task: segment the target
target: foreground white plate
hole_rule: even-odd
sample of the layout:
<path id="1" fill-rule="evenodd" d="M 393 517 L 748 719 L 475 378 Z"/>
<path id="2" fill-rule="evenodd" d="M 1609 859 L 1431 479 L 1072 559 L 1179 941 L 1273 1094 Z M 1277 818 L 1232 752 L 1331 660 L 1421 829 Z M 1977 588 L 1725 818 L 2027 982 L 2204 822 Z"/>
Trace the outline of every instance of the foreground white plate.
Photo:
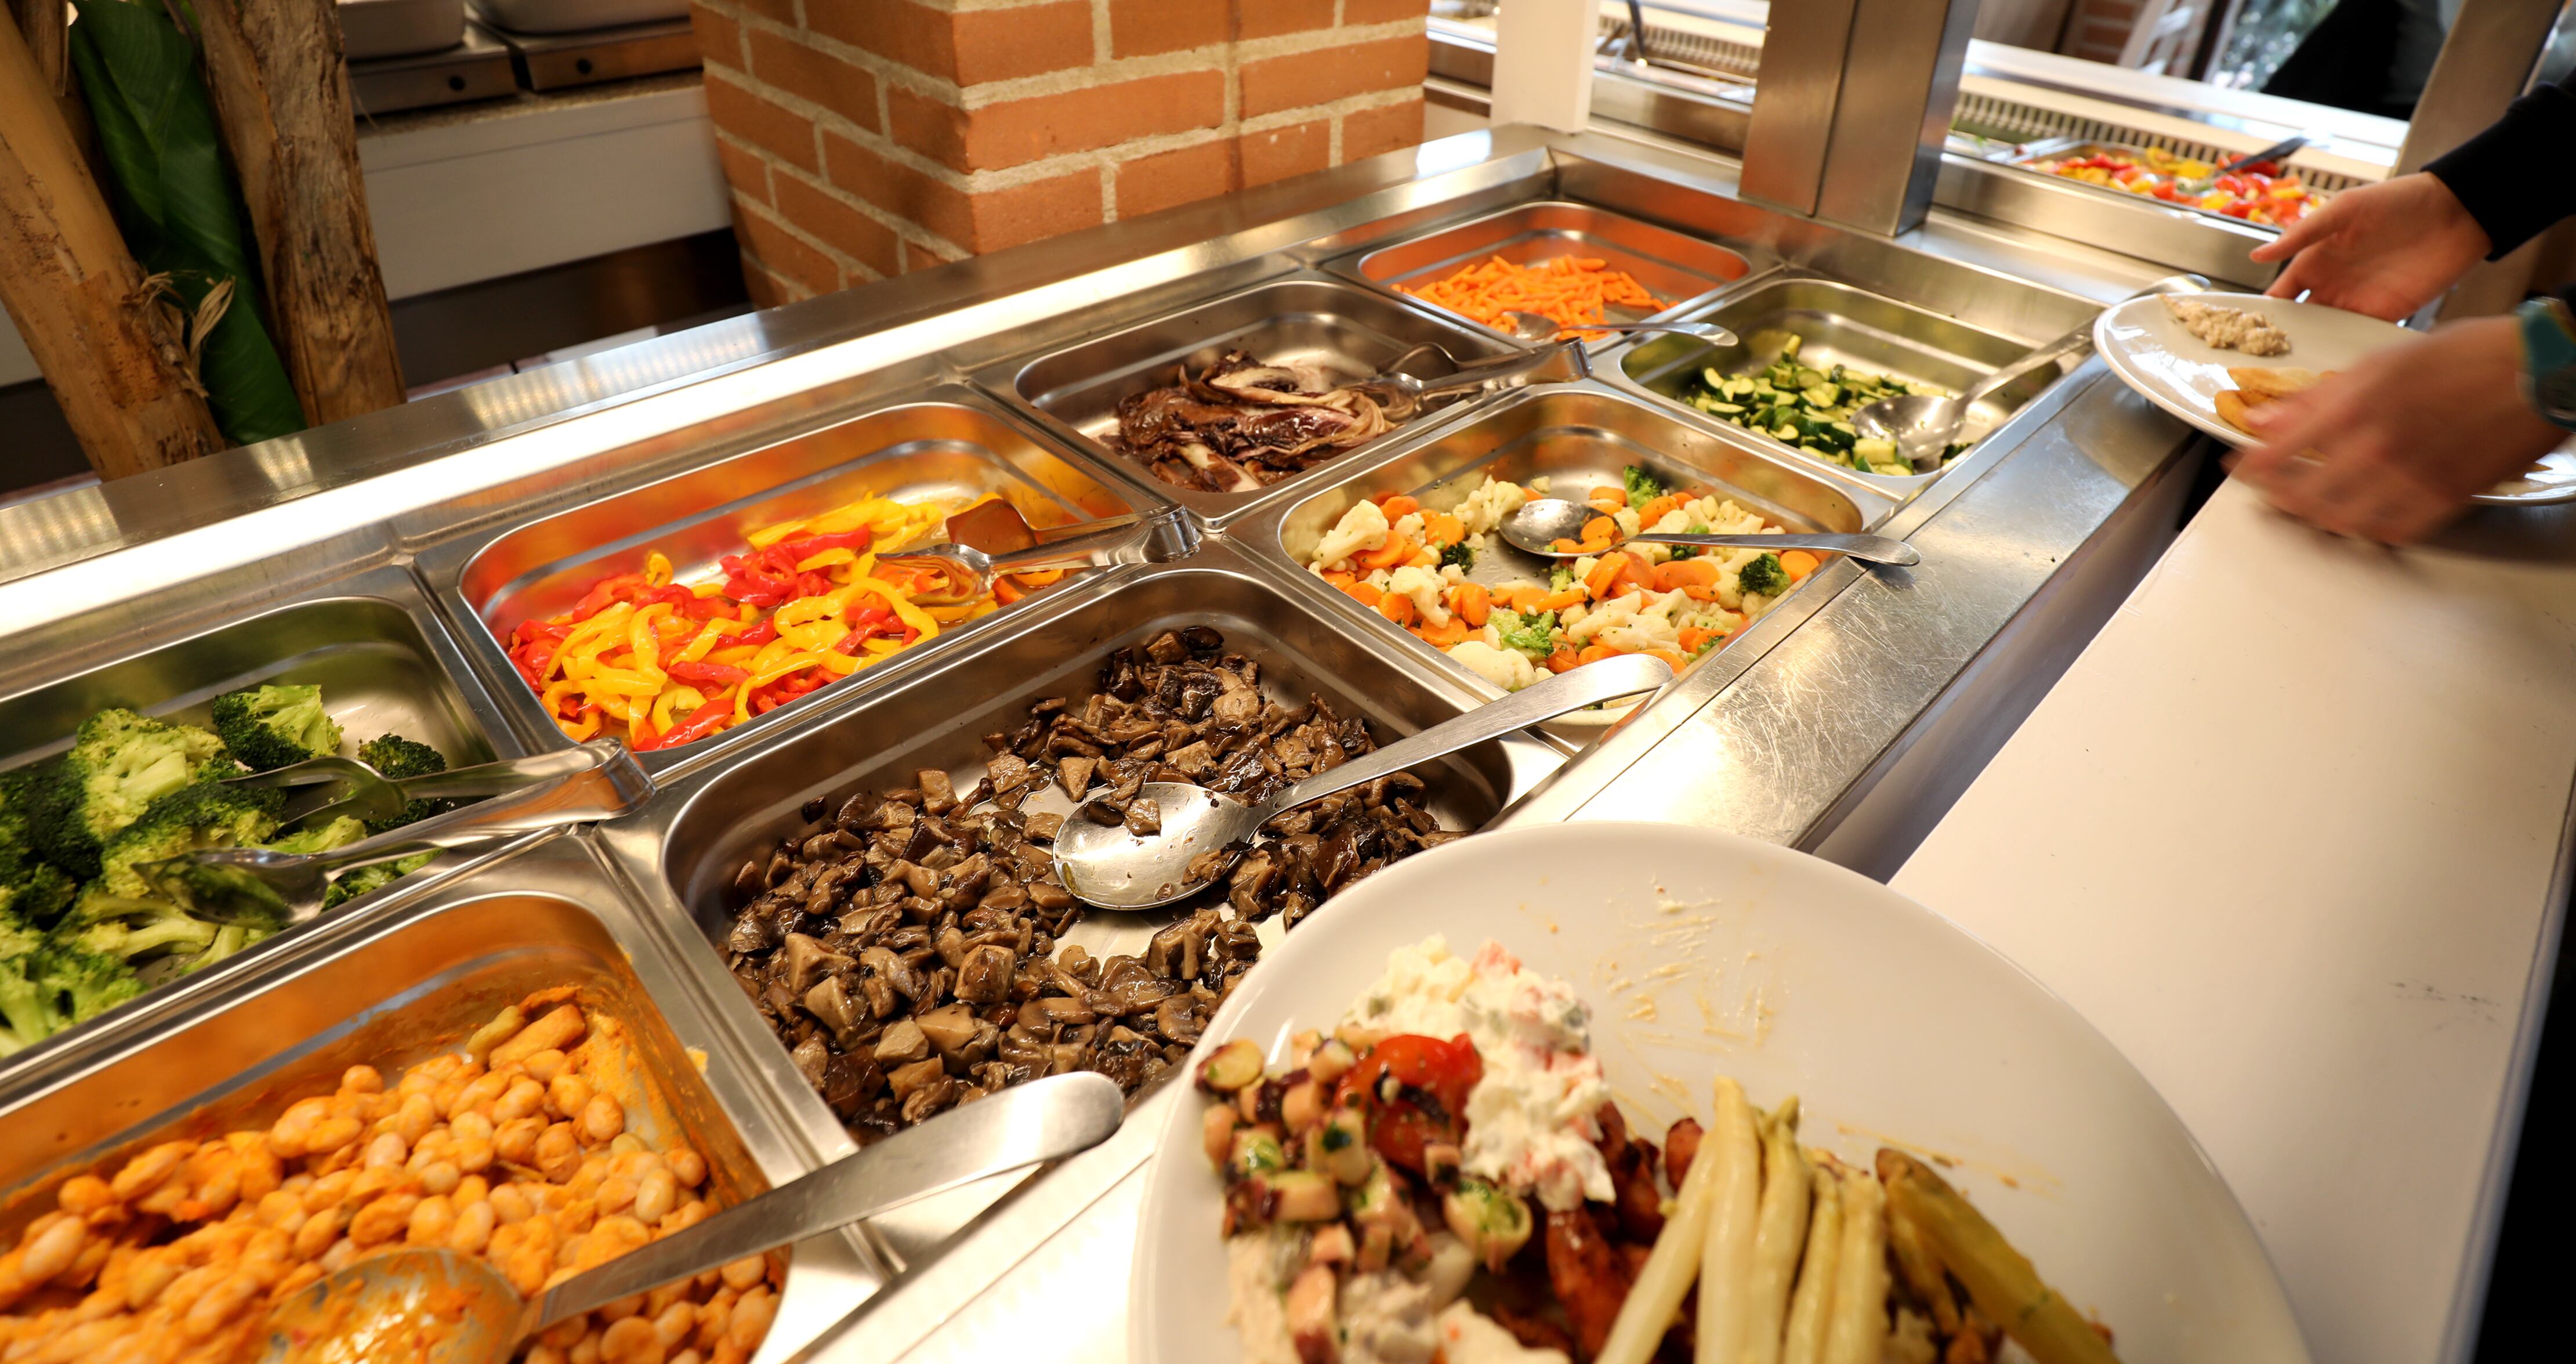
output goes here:
<path id="1" fill-rule="evenodd" d="M 1582 823 L 1510 830 L 1459 841 L 1382 871 L 1325 906 L 1252 970 L 1213 1021 L 1202 1046 L 1248 1036 L 1279 1052 L 1297 1027 L 1326 1027 L 1382 970 L 1388 950 L 1442 932 L 1462 956 L 1490 936 L 1540 971 L 1570 979 L 1593 1006 L 1595 1045 L 1631 1125 L 1655 1136 L 1685 1110 L 1707 1118 L 1711 1077 L 1733 1074 L 1764 1107 L 1799 1093 L 1808 1143 L 1863 1162 L 1885 1141 L 1955 1158 L 1946 1174 L 2078 1305 L 2112 1324 L 2125 1364 L 2191 1360 L 2300 1361 L 2308 1358 L 2277 1278 L 2241 1209 L 2173 1113 L 2116 1050 L 2060 1000 L 1969 935 L 1885 887 L 1813 857 L 1719 833 L 1658 824 Z M 1199 1150 L 1200 1098 L 1172 1107 L 1148 1175 L 1131 1290 L 1130 1357 L 1140 1364 L 1216 1364 L 1241 1358 L 1237 1334 L 1222 1322 L 1227 1300 L 1218 1179 Z"/>
<path id="2" fill-rule="evenodd" d="M 2253 357 L 2201 343 L 2173 318 L 2160 297 L 2136 299 L 2104 311 L 2095 321 L 2094 344 L 2114 373 L 2152 403 L 2234 447 L 2249 448 L 2258 442 L 2218 417 L 2214 394 L 2237 386 L 2225 374 L 2229 367 L 2295 366 L 2322 373 L 2347 368 L 2374 351 L 2422 336 L 2373 317 L 2315 304 L 2244 294 L 2206 293 L 2191 296 L 2200 301 L 2253 311 L 2270 319 L 2291 337 L 2292 351 L 2278 357 Z M 2503 483 L 2475 500 L 2498 504 L 2536 504 L 2576 500 L 2576 441 L 2544 457 L 2539 467 L 2527 476 Z"/>

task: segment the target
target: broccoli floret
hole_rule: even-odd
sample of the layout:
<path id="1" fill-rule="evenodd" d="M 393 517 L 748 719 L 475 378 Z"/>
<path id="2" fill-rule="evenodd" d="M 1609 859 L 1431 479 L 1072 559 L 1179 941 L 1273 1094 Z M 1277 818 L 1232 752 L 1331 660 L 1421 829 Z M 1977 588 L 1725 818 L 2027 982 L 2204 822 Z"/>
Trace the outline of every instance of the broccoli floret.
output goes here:
<path id="1" fill-rule="evenodd" d="M 1641 509 L 1649 502 L 1665 493 L 1666 489 L 1662 483 L 1642 467 L 1632 465 L 1623 468 L 1622 477 L 1627 493 L 1629 506 L 1633 509 Z"/>
<path id="2" fill-rule="evenodd" d="M 337 908 L 342 903 L 380 888 L 401 876 L 417 871 L 431 860 L 433 854 L 423 853 L 391 862 L 371 864 L 345 873 L 332 882 L 326 893 L 323 906 L 326 911 Z"/>
<path id="3" fill-rule="evenodd" d="M 26 865 L 13 879 L 0 879 L 0 913 L 13 913 L 33 924 L 49 926 L 71 902 L 77 890 L 76 884 L 57 868 L 45 863 Z"/>
<path id="4" fill-rule="evenodd" d="M 139 981 L 121 960 L 84 950 L 74 944 L 42 941 L 21 924 L 0 925 L 0 989 L 0 1056 L 21 1050 L 136 996 L 143 990 Z"/>
<path id="5" fill-rule="evenodd" d="M 1738 572 L 1738 584 L 1742 594 L 1775 596 L 1785 592 L 1792 585 L 1787 572 L 1776 554 L 1765 552 L 1743 566 Z"/>
<path id="6" fill-rule="evenodd" d="M 1454 565 L 1464 571 L 1472 570 L 1474 563 L 1474 550 L 1468 543 L 1462 540 L 1445 548 L 1441 553 L 1439 563 L 1443 567 Z"/>
<path id="7" fill-rule="evenodd" d="M 254 771 L 266 771 L 315 757 L 337 754 L 342 740 L 342 731 L 323 708 L 319 685 L 268 685 L 219 695 L 212 704 L 213 728 L 233 757 Z"/>
<path id="8" fill-rule="evenodd" d="M 167 894 L 144 873 L 145 866 L 202 849 L 262 844 L 277 832 L 283 796 L 273 788 L 229 785 L 210 781 L 187 787 L 156 800 L 139 818 L 107 840 L 100 855 L 101 873 L 96 887 L 116 896 L 146 899 Z"/>
<path id="9" fill-rule="evenodd" d="M 55 940 L 131 963 L 165 955 L 202 953 L 217 940 L 218 926 L 195 918 L 171 899 L 116 896 L 94 886 L 83 892 L 55 933 Z"/>
<path id="10" fill-rule="evenodd" d="M 1570 589 L 1576 581 L 1570 568 L 1560 566 L 1552 569 L 1550 576 L 1550 588 L 1552 592 L 1560 592 Z"/>
<path id="11" fill-rule="evenodd" d="M 1536 659 L 1544 659 L 1552 653 L 1558 618 L 1556 612 L 1544 612 L 1520 618 L 1513 628 L 1499 632 L 1503 647 L 1514 649 Z"/>
<path id="12" fill-rule="evenodd" d="M 367 836 L 367 830 L 362 821 L 343 815 L 321 826 L 302 829 L 275 839 L 264 846 L 281 852 L 307 854 L 329 851 L 360 841 Z"/>
<path id="13" fill-rule="evenodd" d="M 47 859 L 78 880 L 97 875 L 102 843 L 138 819 L 155 800 L 204 780 L 237 774 L 240 769 L 224 755 L 222 740 L 207 730 L 155 720 L 127 710 L 113 708 L 93 716 L 77 729 L 72 748 L 60 760 L 26 779 L 35 807 L 29 813 L 36 846 Z"/>
<path id="14" fill-rule="evenodd" d="M 384 735 L 362 744 L 358 750 L 359 758 L 388 779 L 399 779 L 446 771 L 447 763 L 443 756 L 430 746 L 396 735 Z M 441 812 L 452 807 L 455 802 L 443 800 L 415 800 L 408 803 L 402 812 L 392 818 L 368 821 L 366 827 L 369 833 L 381 833 Z"/>

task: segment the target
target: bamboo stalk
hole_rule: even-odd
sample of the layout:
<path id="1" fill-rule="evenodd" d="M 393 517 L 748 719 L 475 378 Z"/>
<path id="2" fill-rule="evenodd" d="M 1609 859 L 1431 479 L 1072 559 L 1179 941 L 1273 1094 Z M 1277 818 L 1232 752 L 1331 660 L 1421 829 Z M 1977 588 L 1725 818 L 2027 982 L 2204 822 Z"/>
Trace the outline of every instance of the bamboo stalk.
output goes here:
<path id="1" fill-rule="evenodd" d="M 405 394 L 367 208 L 335 0 L 200 0 L 195 7 L 210 93 L 239 177 L 260 253 L 269 313 L 283 360 L 308 420 L 318 425 L 400 404 Z"/>
<path id="2" fill-rule="evenodd" d="M 66 45 L 68 18 L 66 0 L 10 0 L 10 7 L 25 38 L 32 57 L 47 90 L 57 98 L 65 94 L 68 63 Z"/>
<path id="3" fill-rule="evenodd" d="M 145 291 L 142 272 L 127 248 L 26 41 L 14 25 L 0 23 L 0 298 L 37 361 L 92 466 L 108 479 L 172 466 L 224 447 L 175 328 Z"/>

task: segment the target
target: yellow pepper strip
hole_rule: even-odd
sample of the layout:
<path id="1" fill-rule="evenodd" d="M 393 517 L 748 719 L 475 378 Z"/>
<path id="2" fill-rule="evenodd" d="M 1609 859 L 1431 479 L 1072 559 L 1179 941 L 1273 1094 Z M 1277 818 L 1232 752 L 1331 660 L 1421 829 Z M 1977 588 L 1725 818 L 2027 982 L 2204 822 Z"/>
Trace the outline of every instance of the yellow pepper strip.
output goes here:
<path id="1" fill-rule="evenodd" d="M 667 556 L 658 551 L 651 551 L 646 557 L 643 574 L 646 585 L 656 587 L 666 585 L 673 580 L 673 567 Z"/>
<path id="2" fill-rule="evenodd" d="M 752 693 L 775 682 L 781 678 L 817 665 L 824 661 L 818 656 L 808 652 L 798 652 L 789 655 L 766 668 L 755 670 L 739 689 L 735 701 L 736 723 L 748 721 Z"/>
<path id="3" fill-rule="evenodd" d="M 707 702 L 705 696 L 693 686 L 681 685 L 667 690 L 655 700 L 651 713 L 654 731 L 658 733 L 667 732 L 686 718 L 686 712 L 693 712 Z"/>
<path id="4" fill-rule="evenodd" d="M 636 613 L 631 620 L 628 637 L 632 659 L 630 666 L 636 673 L 652 680 L 657 691 L 661 688 L 665 676 L 660 665 L 660 642 L 655 622 L 672 614 L 668 603 L 657 602 Z"/>
<path id="5" fill-rule="evenodd" d="M 741 623 L 720 617 L 707 622 L 692 641 L 675 656 L 676 661 L 696 662 L 704 659 L 721 639 L 744 632 Z"/>
<path id="6" fill-rule="evenodd" d="M 858 557 L 857 553 L 849 548 L 843 547 L 822 550 L 798 562 L 795 569 L 799 572 L 813 571 L 853 561 Z"/>

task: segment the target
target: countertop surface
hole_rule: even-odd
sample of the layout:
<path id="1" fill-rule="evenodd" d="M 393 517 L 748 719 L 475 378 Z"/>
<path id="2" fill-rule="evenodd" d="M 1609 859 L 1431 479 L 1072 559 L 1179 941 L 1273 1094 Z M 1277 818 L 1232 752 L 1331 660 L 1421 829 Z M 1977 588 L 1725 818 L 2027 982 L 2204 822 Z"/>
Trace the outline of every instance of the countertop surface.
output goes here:
<path id="1" fill-rule="evenodd" d="M 2576 757 L 2576 525 L 2563 510 L 2490 517 L 2440 547 L 2397 552 L 2328 538 L 2280 517 L 2232 481 L 2222 487 L 1891 883 L 1995 945 L 2071 1002 L 2133 1060 L 2181 1114 L 2250 1213 L 2282 1274 L 2317 1359 L 2343 1361 L 2462 1359 L 2471 1345 L 2556 940 Z"/>

